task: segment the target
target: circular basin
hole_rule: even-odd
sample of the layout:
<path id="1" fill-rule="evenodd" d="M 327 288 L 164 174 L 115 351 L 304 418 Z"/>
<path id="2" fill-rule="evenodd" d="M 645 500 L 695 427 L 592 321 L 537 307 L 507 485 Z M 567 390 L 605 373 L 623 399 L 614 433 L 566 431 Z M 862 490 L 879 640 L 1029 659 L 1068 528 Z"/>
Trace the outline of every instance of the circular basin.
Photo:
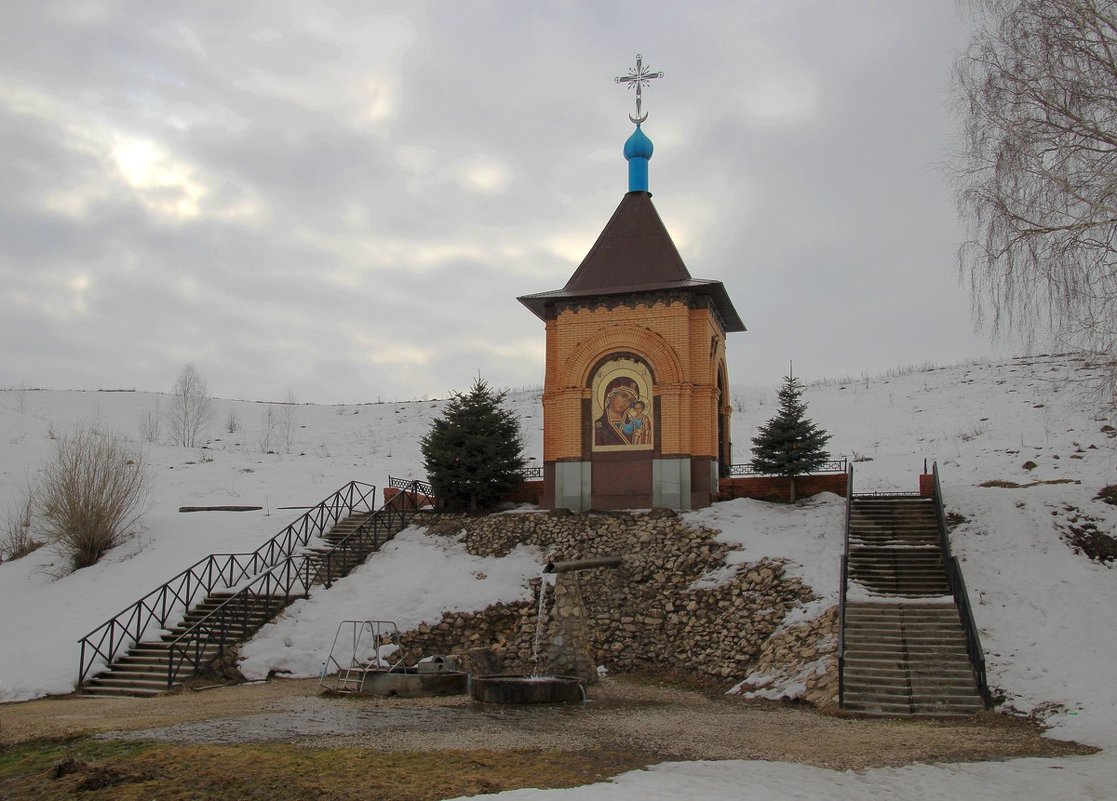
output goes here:
<path id="1" fill-rule="evenodd" d="M 509 704 L 533 704 L 579 702 L 584 701 L 585 697 L 580 678 L 569 676 L 492 675 L 473 677 L 471 693 L 474 700 L 486 703 Z"/>

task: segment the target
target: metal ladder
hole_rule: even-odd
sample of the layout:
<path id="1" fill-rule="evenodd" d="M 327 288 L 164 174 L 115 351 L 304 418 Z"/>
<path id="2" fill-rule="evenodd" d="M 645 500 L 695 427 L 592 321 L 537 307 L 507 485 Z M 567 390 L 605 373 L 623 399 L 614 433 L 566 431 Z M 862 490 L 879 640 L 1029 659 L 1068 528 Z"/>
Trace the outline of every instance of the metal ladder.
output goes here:
<path id="1" fill-rule="evenodd" d="M 390 672 L 401 666 L 403 657 L 400 647 L 400 633 L 394 621 L 371 619 L 361 620 L 347 620 L 340 623 L 327 659 L 322 665 L 319 686 L 336 693 L 358 693 L 362 691 L 366 675 L 370 672 Z"/>

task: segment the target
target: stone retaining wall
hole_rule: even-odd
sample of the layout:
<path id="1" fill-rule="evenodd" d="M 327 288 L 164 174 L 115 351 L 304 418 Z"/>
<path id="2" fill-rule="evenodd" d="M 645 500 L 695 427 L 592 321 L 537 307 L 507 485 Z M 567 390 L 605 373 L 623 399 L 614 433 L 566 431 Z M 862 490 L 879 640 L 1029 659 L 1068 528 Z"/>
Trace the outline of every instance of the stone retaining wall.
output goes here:
<path id="1" fill-rule="evenodd" d="M 724 557 L 734 547 L 717 541 L 714 529 L 685 525 L 676 512 L 577 514 L 559 510 L 549 512 L 502 514 L 479 517 L 422 514 L 416 521 L 432 534 L 459 538 L 472 554 L 503 557 L 521 543 L 538 545 L 552 561 L 608 556 L 623 556 L 622 567 L 576 573 L 584 620 L 583 628 L 593 662 L 612 671 L 669 670 L 731 685 L 753 675 L 757 660 L 766 656 L 808 663 L 818 662 L 818 636 L 785 634 L 781 642 L 769 641 L 788 613 L 814 597 L 810 589 L 797 579 L 786 575 L 782 562 L 767 559 L 739 566 L 735 574 L 721 583 L 698 580 L 724 566 Z M 478 612 L 452 612 L 402 635 L 408 663 L 424 655 L 495 651 L 504 673 L 532 673 L 537 612 L 535 601 L 497 604 Z M 548 624 L 542 639 L 548 647 L 562 631 L 550 613 L 555 587 L 550 587 L 547 600 Z M 811 681 L 816 699 L 826 695 L 824 674 Z M 539 669 L 547 669 L 546 653 L 541 654 Z M 542 578 L 531 581 L 536 593 Z"/>

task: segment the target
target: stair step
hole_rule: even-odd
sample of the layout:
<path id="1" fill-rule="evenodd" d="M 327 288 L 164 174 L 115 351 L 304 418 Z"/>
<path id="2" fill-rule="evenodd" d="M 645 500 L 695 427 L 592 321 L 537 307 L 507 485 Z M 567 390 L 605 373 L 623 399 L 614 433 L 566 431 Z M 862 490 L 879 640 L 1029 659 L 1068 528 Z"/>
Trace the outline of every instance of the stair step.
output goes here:
<path id="1" fill-rule="evenodd" d="M 159 695 L 167 690 L 165 686 L 157 690 L 153 689 L 138 687 L 123 687 L 101 686 L 88 683 L 80 689 L 82 694 L 93 696 L 148 697 Z"/>

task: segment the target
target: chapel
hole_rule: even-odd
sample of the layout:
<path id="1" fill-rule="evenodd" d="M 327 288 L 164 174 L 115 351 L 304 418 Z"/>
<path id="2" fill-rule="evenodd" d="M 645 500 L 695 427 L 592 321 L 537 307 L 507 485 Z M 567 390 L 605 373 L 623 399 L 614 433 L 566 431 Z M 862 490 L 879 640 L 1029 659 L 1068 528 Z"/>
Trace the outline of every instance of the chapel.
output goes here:
<path id="1" fill-rule="evenodd" d="M 628 190 L 587 255 L 562 288 L 520 297 L 520 301 L 546 324 L 546 362 L 543 401 L 543 506 L 581 511 L 665 507 L 682 510 L 705 507 L 717 499 L 719 479 L 730 463 L 729 424 L 731 409 L 726 358 L 726 334 L 747 330 L 721 281 L 693 278 L 652 202 L 647 171 L 654 147 L 641 127 L 648 114 L 640 115 L 640 85 L 638 81 L 636 127 L 623 146 L 629 174 Z"/>

